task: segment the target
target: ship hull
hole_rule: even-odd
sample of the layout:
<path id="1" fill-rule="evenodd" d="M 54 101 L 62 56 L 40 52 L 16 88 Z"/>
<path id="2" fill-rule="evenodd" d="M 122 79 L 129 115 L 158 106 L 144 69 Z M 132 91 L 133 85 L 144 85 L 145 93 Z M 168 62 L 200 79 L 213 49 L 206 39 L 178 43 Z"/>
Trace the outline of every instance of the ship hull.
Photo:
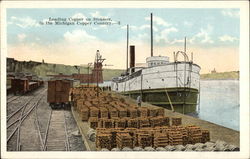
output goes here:
<path id="1" fill-rule="evenodd" d="M 200 87 L 200 73 L 199 75 L 200 68 L 199 66 L 190 62 L 174 62 L 159 66 L 144 68 L 133 73 L 127 76 L 117 78 L 112 80 L 111 87 L 112 90 L 131 97 L 135 99 L 140 95 L 144 101 L 142 102 L 147 102 L 156 105 L 168 108 L 172 108 L 171 107 L 170 101 L 173 106 L 175 111 L 185 114 L 196 113 L 196 109 L 198 96 Z"/>
<path id="2" fill-rule="evenodd" d="M 173 107 L 175 112 L 183 113 L 184 114 L 188 114 L 195 113 L 196 111 L 197 102 L 198 96 L 199 93 L 197 89 L 191 88 L 186 88 L 175 87 L 171 88 L 151 89 L 132 91 L 124 92 L 119 92 L 122 94 L 128 96 L 135 99 L 139 96 L 141 96 L 143 102 L 147 102 L 152 104 L 155 105 L 163 107 L 171 110 L 172 109 L 170 103 L 171 103 Z"/>

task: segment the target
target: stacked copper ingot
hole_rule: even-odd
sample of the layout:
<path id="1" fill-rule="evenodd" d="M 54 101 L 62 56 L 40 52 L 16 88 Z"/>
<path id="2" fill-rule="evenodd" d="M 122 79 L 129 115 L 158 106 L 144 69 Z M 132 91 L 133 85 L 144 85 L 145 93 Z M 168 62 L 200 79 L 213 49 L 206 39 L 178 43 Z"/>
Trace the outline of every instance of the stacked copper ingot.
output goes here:
<path id="1" fill-rule="evenodd" d="M 130 139 L 131 136 L 131 142 L 133 146 L 148 147 L 155 147 L 155 148 L 159 147 L 163 147 L 169 145 L 186 145 L 187 143 L 187 138 L 190 139 L 189 137 L 188 130 L 186 129 L 191 129 L 195 126 L 190 127 L 189 125 L 188 128 L 181 126 L 170 126 L 172 127 L 164 126 L 160 126 L 162 127 L 157 127 L 153 128 L 149 127 L 145 128 L 139 128 L 141 129 L 135 128 L 97 128 L 97 133 L 99 133 L 98 131 L 103 132 L 101 133 L 107 132 L 105 133 L 109 132 L 111 135 L 111 147 L 113 148 L 118 147 L 117 141 L 117 135 L 123 133 L 127 134 L 124 136 L 129 136 Z M 131 146 L 129 145 L 124 144 L 126 140 L 128 137 L 124 137 L 124 143 L 121 137 L 119 140 L 120 141 L 119 146 L 121 149 L 125 146 Z M 192 143 L 193 144 L 198 143 L 197 139 L 196 142 Z M 205 134 L 208 131 L 204 131 Z"/>
<path id="2" fill-rule="evenodd" d="M 172 120 L 172 126 L 177 126 L 182 125 L 182 118 L 178 117 L 173 117 Z"/>
<path id="3" fill-rule="evenodd" d="M 98 139 L 99 148 L 108 148 L 108 149 L 117 147 L 118 145 L 115 141 L 119 141 L 119 147 L 132 146 L 126 143 L 129 139 L 131 144 L 133 145 L 145 147 L 151 146 L 160 147 L 164 147 L 167 143 L 171 145 L 192 143 L 205 142 L 210 140 L 209 135 L 209 131 L 201 131 L 200 127 L 190 126 L 186 127 L 180 126 L 182 123 L 182 119 L 177 117 L 173 117 L 172 120 L 168 117 L 165 116 L 164 108 L 153 108 L 144 106 L 138 107 L 137 105 L 129 103 L 123 98 L 118 97 L 108 93 L 100 91 L 98 99 L 95 88 L 87 88 L 83 87 L 79 90 L 75 89 L 74 100 L 76 104 L 75 109 L 78 111 L 79 115 L 83 121 L 88 121 L 91 128 L 97 129 L 102 132 L 104 132 L 100 134 L 106 134 L 106 136 L 104 135 Z M 112 141 L 105 141 L 107 142 L 111 142 L 111 146 L 105 147 L 103 141 L 108 138 Z M 126 135 L 120 135 L 119 139 L 117 138 L 118 134 L 122 134 L 122 133 Z M 103 133 L 107 130 L 110 133 Z M 170 127 L 170 119 L 172 123 Z M 168 136 L 168 142 L 166 141 Z M 104 139 L 101 142 L 100 139 Z"/>
<path id="4" fill-rule="evenodd" d="M 180 131 L 176 131 L 172 130 L 171 132 L 170 130 L 168 134 L 169 138 L 169 144 L 172 145 L 183 145 L 182 133 Z"/>
<path id="5" fill-rule="evenodd" d="M 152 134 L 148 133 L 138 133 L 136 134 L 137 138 L 137 144 L 138 146 L 143 148 L 148 147 L 152 147 L 153 143 L 153 139 Z"/>
<path id="6" fill-rule="evenodd" d="M 83 107 L 83 99 L 80 99 L 76 101 L 76 109 L 78 110 L 82 109 L 80 108 Z"/>
<path id="7" fill-rule="evenodd" d="M 119 117 L 122 118 L 127 117 L 127 110 L 125 108 L 119 107 L 118 110 Z"/>
<path id="8" fill-rule="evenodd" d="M 101 121 L 100 119 L 100 123 L 102 120 L 102 127 L 105 128 L 113 128 L 114 127 L 114 123 L 113 119 L 102 119 Z"/>
<path id="9" fill-rule="evenodd" d="M 188 133 L 187 129 L 184 128 L 186 127 L 180 126 L 172 126 L 171 129 L 177 131 L 181 132 L 182 134 L 183 145 L 187 145 L 188 143 Z"/>
<path id="10" fill-rule="evenodd" d="M 89 124 L 91 128 L 96 129 L 98 126 L 98 118 L 96 117 L 90 117 L 88 121 L 89 121 Z"/>
<path id="11" fill-rule="evenodd" d="M 202 136 L 201 142 L 204 143 L 208 142 L 209 140 L 210 142 L 210 134 L 208 130 L 201 130 Z"/>
<path id="12" fill-rule="evenodd" d="M 128 119 L 127 124 L 128 128 L 138 128 L 139 126 L 139 122 L 137 118 L 133 119 Z"/>
<path id="13" fill-rule="evenodd" d="M 149 113 L 148 113 L 150 117 L 156 117 L 158 113 L 158 109 L 154 108 L 150 109 L 149 108 Z"/>
<path id="14" fill-rule="evenodd" d="M 89 111 L 88 107 L 85 107 L 81 109 L 80 112 L 80 117 L 82 121 L 88 121 L 89 117 Z"/>
<path id="15" fill-rule="evenodd" d="M 164 108 L 158 108 L 158 114 L 156 115 L 160 116 L 164 116 L 165 114 Z"/>
<path id="16" fill-rule="evenodd" d="M 106 148 L 110 150 L 112 149 L 112 145 L 111 140 L 112 142 L 111 138 L 112 140 L 112 134 L 108 131 L 97 131 L 96 138 L 96 146 L 98 150 L 101 150 L 102 148 Z"/>
<path id="17" fill-rule="evenodd" d="M 150 123 L 151 127 L 163 126 L 164 122 L 163 124 L 163 117 L 157 116 L 159 117 L 154 117 L 150 118 Z"/>
<path id="18" fill-rule="evenodd" d="M 196 126 L 190 125 L 192 126 L 187 126 L 186 128 L 188 132 L 188 143 L 191 144 L 200 143 L 202 138 L 202 135 L 201 128 Z"/>
<path id="19" fill-rule="evenodd" d="M 130 134 L 133 139 L 135 145 L 136 136 L 136 132 L 137 128 L 127 128 L 123 130 L 127 132 Z"/>
<path id="20" fill-rule="evenodd" d="M 139 119 L 138 117 L 139 124 L 139 128 L 150 127 L 151 126 L 150 123 L 149 119 L 144 117 L 140 117 Z"/>
<path id="21" fill-rule="evenodd" d="M 148 115 L 148 109 L 144 107 L 139 107 L 138 110 L 139 117 L 147 117 Z"/>
<path id="22" fill-rule="evenodd" d="M 154 147 L 164 147 L 168 145 L 169 145 L 169 141 L 168 134 L 164 133 L 158 133 L 160 132 L 156 133 L 155 132 L 154 139 Z"/>
<path id="23" fill-rule="evenodd" d="M 169 117 L 163 116 L 162 119 L 162 126 L 170 126 L 170 121 Z"/>
<path id="24" fill-rule="evenodd" d="M 108 118 L 109 117 L 108 114 L 108 109 L 104 107 L 101 107 L 100 110 L 100 118 Z"/>
<path id="25" fill-rule="evenodd" d="M 117 133 L 122 132 L 123 132 L 124 129 L 120 128 L 114 128 L 110 130 L 111 134 L 112 134 L 111 138 L 112 148 L 118 147 L 117 146 L 116 139 Z"/>
<path id="26" fill-rule="evenodd" d="M 109 112 L 111 120 L 113 118 L 117 118 L 118 117 L 118 113 L 117 109 L 112 107 L 113 108 L 109 108 Z"/>
<path id="27" fill-rule="evenodd" d="M 90 107 L 90 117 L 94 117 L 98 118 L 99 116 L 99 109 L 95 107 Z"/>
<path id="28" fill-rule="evenodd" d="M 127 120 L 123 118 L 119 119 L 114 120 L 114 127 L 117 128 L 124 128 L 124 130 L 127 126 Z"/>
<path id="29" fill-rule="evenodd" d="M 134 147 L 133 140 L 129 133 L 118 132 L 116 136 L 116 141 L 117 147 L 121 149 L 125 147 L 133 148 Z"/>
<path id="30" fill-rule="evenodd" d="M 137 109 L 133 108 L 128 108 L 128 117 L 133 118 L 139 117 L 138 116 L 138 114 Z"/>

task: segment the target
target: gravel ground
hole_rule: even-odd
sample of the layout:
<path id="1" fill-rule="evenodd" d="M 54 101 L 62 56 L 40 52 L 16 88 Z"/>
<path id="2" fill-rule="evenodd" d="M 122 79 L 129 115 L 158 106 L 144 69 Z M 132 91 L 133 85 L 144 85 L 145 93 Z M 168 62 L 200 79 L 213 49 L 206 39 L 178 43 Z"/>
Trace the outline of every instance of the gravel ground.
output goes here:
<path id="1" fill-rule="evenodd" d="M 65 110 L 65 114 L 67 127 L 67 131 L 69 140 L 70 150 L 73 151 L 82 151 L 86 150 L 86 148 L 84 144 L 83 143 L 82 138 L 79 131 L 76 123 L 70 110 Z"/>

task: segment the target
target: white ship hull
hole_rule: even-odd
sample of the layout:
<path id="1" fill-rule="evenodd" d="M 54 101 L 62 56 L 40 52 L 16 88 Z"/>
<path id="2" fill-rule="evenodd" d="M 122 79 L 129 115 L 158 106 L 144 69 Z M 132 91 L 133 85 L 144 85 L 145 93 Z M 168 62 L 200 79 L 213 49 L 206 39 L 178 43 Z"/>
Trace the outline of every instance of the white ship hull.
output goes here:
<path id="1" fill-rule="evenodd" d="M 172 104 L 176 110 L 180 112 L 187 113 L 191 113 L 196 111 L 197 100 L 198 98 L 199 89 L 200 73 L 199 75 L 200 68 L 199 66 L 190 62 L 173 62 L 168 64 L 152 67 L 144 68 L 133 73 L 127 76 L 123 76 L 113 79 L 111 85 L 112 90 L 135 98 L 141 94 L 143 101 L 162 106 L 168 107 Z M 170 97 L 168 99 L 167 95 Z"/>

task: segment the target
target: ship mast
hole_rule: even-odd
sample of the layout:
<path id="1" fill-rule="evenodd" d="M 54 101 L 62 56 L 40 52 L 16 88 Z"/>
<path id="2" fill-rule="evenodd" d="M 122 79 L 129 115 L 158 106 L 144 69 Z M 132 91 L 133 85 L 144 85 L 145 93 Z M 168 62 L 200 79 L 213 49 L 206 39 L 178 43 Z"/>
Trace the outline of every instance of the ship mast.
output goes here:
<path id="1" fill-rule="evenodd" d="M 184 43 L 184 51 L 186 54 L 186 38 L 185 36 Z"/>
<path id="2" fill-rule="evenodd" d="M 126 72 L 128 69 L 128 54 L 129 40 L 129 25 L 127 25 L 127 51 L 126 49 L 127 53 L 126 66 Z"/>
<path id="3" fill-rule="evenodd" d="M 153 16 L 151 12 L 151 58 L 153 55 Z"/>

